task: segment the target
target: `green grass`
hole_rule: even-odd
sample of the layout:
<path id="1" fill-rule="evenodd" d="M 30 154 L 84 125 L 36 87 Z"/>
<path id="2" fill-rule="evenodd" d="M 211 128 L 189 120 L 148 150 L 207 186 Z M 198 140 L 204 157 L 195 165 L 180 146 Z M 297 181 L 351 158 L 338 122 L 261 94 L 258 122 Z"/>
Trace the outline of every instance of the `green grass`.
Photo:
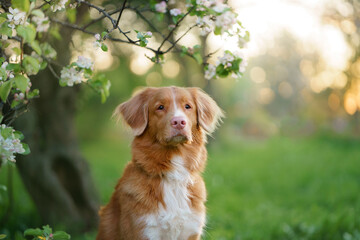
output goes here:
<path id="1" fill-rule="evenodd" d="M 294 138 L 278 137 L 266 140 L 247 140 L 229 141 L 218 139 L 214 140 L 209 148 L 209 156 L 208 163 L 204 176 L 208 192 L 207 213 L 207 225 L 203 239 L 282 240 L 336 240 L 340 239 L 347 240 L 360 239 L 360 149 L 358 140 L 341 137 L 328 137 Z M 109 199 L 126 163 L 130 158 L 130 134 L 112 130 L 103 137 L 89 138 L 81 143 L 82 151 L 90 163 L 96 186 L 99 191 L 102 203 L 105 204 Z M 31 223 L 31 219 L 36 219 L 36 212 L 17 175 L 15 175 L 15 200 L 12 230 L 17 229 L 22 230 Z M 79 240 L 93 240 L 96 233 L 94 232 L 86 235 L 78 236 L 73 235 L 72 239 Z M 6 168 L 2 168 L 0 174 L 0 184 L 6 182 Z"/>
<path id="2" fill-rule="evenodd" d="M 208 165 L 204 175 L 208 191 L 207 216 L 207 225 L 205 233 L 205 239 L 274 239 L 360 239 L 360 149 L 358 141 L 339 137 L 322 137 L 295 139 L 280 137 L 262 141 L 252 141 L 224 142 L 214 141 L 209 151 Z M 130 142 L 113 137 L 93 142 L 86 142 L 82 146 L 85 156 L 89 159 L 98 188 L 101 194 L 101 199 L 104 204 L 108 200 L 125 164 L 130 158 Z"/>

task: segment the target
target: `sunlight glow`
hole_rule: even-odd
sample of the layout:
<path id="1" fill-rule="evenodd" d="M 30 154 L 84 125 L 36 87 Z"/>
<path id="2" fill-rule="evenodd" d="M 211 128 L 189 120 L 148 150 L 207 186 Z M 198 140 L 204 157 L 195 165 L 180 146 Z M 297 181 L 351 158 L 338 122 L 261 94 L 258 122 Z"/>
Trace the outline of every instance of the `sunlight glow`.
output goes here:
<path id="1" fill-rule="evenodd" d="M 259 67 L 254 67 L 250 70 L 250 74 L 251 80 L 255 82 L 256 83 L 261 83 L 265 82 L 266 78 L 266 73 L 263 68 Z"/>
<path id="2" fill-rule="evenodd" d="M 344 107 L 347 113 L 351 115 L 355 114 L 355 113 L 357 110 L 356 96 L 355 95 L 351 93 L 347 93 L 344 98 Z"/>
<path id="3" fill-rule="evenodd" d="M 252 57 L 264 54 L 269 50 L 277 46 L 276 37 L 280 36 L 284 31 L 292 34 L 295 39 L 301 43 L 303 54 L 310 54 L 319 53 L 321 57 L 326 63 L 326 68 L 341 71 L 347 66 L 347 60 L 352 56 L 352 52 L 341 30 L 342 29 L 350 33 L 356 31 L 356 27 L 349 21 L 343 21 L 339 27 L 324 23 L 322 15 L 326 5 L 335 5 L 336 9 L 345 14 L 351 14 L 351 8 L 343 2 L 339 1 L 324 0 L 314 1 L 307 0 L 303 1 L 262 0 L 247 0 L 239 1 L 233 0 L 229 3 L 236 9 L 239 16 L 238 18 L 251 33 L 251 40 L 248 46 L 248 55 Z M 315 71 L 309 63 L 303 61 L 301 69 L 305 76 L 309 77 Z M 236 46 L 231 42 L 226 42 L 227 48 L 232 48 Z M 318 85 L 325 85 L 321 83 Z"/>
<path id="4" fill-rule="evenodd" d="M 155 64 L 148 59 L 145 59 L 144 55 L 146 51 L 140 51 L 143 49 L 137 48 L 137 51 L 131 56 L 130 65 L 130 70 L 134 73 L 138 75 L 142 75 L 146 74 L 149 69 Z"/>
<path id="5" fill-rule="evenodd" d="M 170 78 L 174 78 L 178 75 L 180 71 L 180 67 L 179 63 L 173 60 L 169 60 L 165 62 L 162 67 L 162 73 L 163 73 L 165 77 Z"/>

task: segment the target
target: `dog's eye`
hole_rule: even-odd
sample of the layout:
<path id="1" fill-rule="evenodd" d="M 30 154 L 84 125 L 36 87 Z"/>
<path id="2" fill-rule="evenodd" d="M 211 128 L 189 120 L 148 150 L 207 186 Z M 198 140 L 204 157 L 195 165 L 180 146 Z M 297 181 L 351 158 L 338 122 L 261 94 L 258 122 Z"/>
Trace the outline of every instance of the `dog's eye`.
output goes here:
<path id="1" fill-rule="evenodd" d="M 188 104 L 186 104 L 185 107 L 187 109 L 191 109 L 191 106 Z"/>
<path id="2" fill-rule="evenodd" d="M 160 105 L 157 109 L 158 110 L 163 110 L 164 109 L 164 105 Z"/>

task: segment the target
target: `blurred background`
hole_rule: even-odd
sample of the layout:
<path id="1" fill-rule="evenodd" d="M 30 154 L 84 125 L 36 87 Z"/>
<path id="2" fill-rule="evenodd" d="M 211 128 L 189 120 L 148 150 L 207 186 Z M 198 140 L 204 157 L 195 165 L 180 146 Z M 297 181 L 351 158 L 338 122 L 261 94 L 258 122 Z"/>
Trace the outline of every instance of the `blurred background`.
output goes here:
<path id="1" fill-rule="evenodd" d="M 208 81 L 204 79 L 202 70 L 193 59 L 182 58 L 174 54 L 167 55 L 163 65 L 155 65 L 144 56 L 145 50 L 108 42 L 109 52 L 88 51 L 94 39 L 87 39 L 80 33 L 75 32 L 72 37 L 71 56 L 75 59 L 80 55 L 96 57 L 95 67 L 109 78 L 112 84 L 110 96 L 103 105 L 98 95 L 89 88 L 81 88 L 76 106 L 76 133 L 82 154 L 88 161 L 100 204 L 106 204 L 130 156 L 131 133 L 111 119 L 112 112 L 118 104 L 128 99 L 137 88 L 145 86 L 197 86 L 206 90 L 226 112 L 226 119 L 210 141 L 208 165 L 204 175 L 208 192 L 208 216 L 204 239 L 360 239 L 360 34 L 360 2 L 348 0 L 287 0 L 233 0 L 228 2 L 238 12 L 238 17 L 252 36 L 246 51 L 249 64 L 243 79 L 226 78 Z M 42 222 L 36 206 L 24 187 L 18 173 L 13 171 L 13 203 L 11 216 L 2 228 L 13 233 L 20 232 L 27 227 L 38 227 Z M 209 35 L 205 40 L 191 33 L 180 42 L 187 47 L 204 41 L 208 52 L 221 48 L 231 50 L 237 47 L 231 40 Z M 138 29 L 144 28 L 144 24 L 131 11 L 124 11 L 123 24 Z M 94 239 L 97 230 L 93 228 L 85 234 L 72 233 L 72 239 Z M 2 168 L 0 178 L 0 183 L 7 184 L 8 168 Z M 61 225 L 54 227 L 61 229 Z"/>

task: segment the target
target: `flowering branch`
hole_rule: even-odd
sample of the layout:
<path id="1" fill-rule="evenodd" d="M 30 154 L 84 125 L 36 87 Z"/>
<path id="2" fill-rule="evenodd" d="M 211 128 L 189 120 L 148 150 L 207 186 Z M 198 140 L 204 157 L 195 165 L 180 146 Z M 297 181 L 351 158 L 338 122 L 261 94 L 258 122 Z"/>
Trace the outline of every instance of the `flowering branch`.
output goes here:
<path id="1" fill-rule="evenodd" d="M 29 76 L 34 75 L 47 67 L 58 80 L 61 86 L 72 86 L 84 82 L 101 95 L 102 103 L 109 95 L 110 81 L 104 75 L 95 73 L 93 60 L 80 55 L 76 61 L 64 66 L 54 61 L 57 53 L 46 40 L 51 36 L 48 32 L 54 35 L 59 34 L 55 28 L 50 28 L 50 26 L 58 25 L 78 31 L 95 37 L 94 46 L 108 52 L 106 41 L 124 43 L 144 48 L 152 52 L 154 56 L 145 56 L 155 63 L 163 63 L 165 54 L 176 52 L 193 58 L 204 70 L 206 79 L 231 76 L 241 77 L 246 65 L 246 60 L 243 53 L 235 51 L 225 51 L 215 64 L 207 62 L 218 50 L 205 56 L 201 50 L 205 48 L 197 44 L 191 47 L 181 46 L 179 42 L 195 28 L 199 29 L 200 35 L 205 36 L 209 34 L 222 35 L 237 37 L 241 48 L 249 39 L 249 35 L 237 19 L 237 14 L 222 0 L 186 0 L 186 9 L 174 8 L 173 4 L 163 1 L 151 0 L 147 6 L 131 6 L 130 1 L 123 0 L 120 8 L 109 10 L 85 0 L 61 0 L 44 0 L 43 4 L 36 6 L 35 1 L 25 0 L 13 0 L 8 8 L 2 7 L 7 11 L 0 14 L 0 31 L 2 52 L 10 53 L 17 59 L 11 61 L 8 56 L 0 57 L 0 103 L 9 105 L 10 111 L 0 114 L 0 123 L 5 121 L 3 117 L 15 116 L 32 99 L 39 96 L 39 91 L 31 88 L 32 84 Z M 144 21 L 150 29 L 160 36 L 160 40 L 155 47 L 148 45 L 153 36 L 152 32 L 132 29 L 125 31 L 119 26 L 125 9 L 132 11 Z M 82 5 L 97 11 L 101 16 L 81 25 L 75 24 L 76 8 Z M 110 21 L 111 27 L 98 32 L 88 29 L 104 19 Z M 184 32 L 175 39 L 174 34 L 181 26 L 185 25 L 185 18 L 191 22 Z M 0 128 L 0 155 L 5 148 L 1 136 L 6 140 L 2 131 L 7 132 L 6 127 Z M 68 21 L 60 20 L 56 14 L 60 11 L 67 11 Z M 163 22 L 165 15 L 170 22 L 166 28 L 154 21 L 154 17 Z M 19 47 L 9 48 L 9 41 L 19 41 Z M 52 65 L 60 66 L 62 69 L 58 75 Z M 136 32 L 136 39 L 129 36 L 132 31 Z M 24 52 L 24 48 L 30 50 L 31 54 Z M 18 134 L 14 134 L 13 138 L 20 139 Z M 119 33 L 120 37 L 114 36 L 115 31 Z M 21 150 L 13 153 L 23 153 Z M 8 159 L 13 160 L 12 154 Z M 166 29 L 171 30 L 163 34 Z M 166 42 L 169 46 L 165 47 Z"/>

